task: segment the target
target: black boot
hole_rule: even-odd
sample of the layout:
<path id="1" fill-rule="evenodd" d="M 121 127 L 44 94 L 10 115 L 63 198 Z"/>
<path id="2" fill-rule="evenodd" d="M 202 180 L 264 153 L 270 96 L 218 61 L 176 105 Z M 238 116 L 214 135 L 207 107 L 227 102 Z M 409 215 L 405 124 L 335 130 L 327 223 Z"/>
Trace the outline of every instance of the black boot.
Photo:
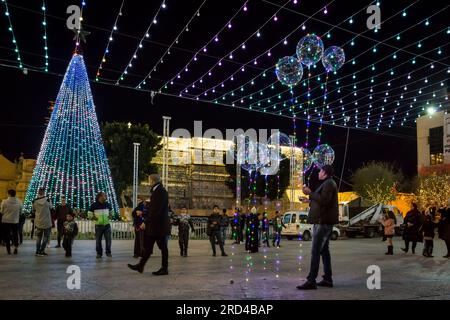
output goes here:
<path id="1" fill-rule="evenodd" d="M 391 244 L 389 247 L 388 245 L 388 250 L 386 254 L 387 255 L 393 255 L 393 247 Z"/>

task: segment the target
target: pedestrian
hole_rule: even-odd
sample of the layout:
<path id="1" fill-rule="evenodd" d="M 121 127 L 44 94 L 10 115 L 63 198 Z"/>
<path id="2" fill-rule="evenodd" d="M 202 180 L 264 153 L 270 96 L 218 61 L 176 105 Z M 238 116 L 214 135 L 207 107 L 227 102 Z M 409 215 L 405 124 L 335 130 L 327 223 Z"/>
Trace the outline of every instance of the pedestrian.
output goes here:
<path id="1" fill-rule="evenodd" d="M 234 211 L 232 222 L 231 221 L 232 229 L 232 238 L 234 241 L 233 245 L 234 244 L 240 244 L 240 220 L 240 210 L 239 208 L 235 208 L 235 213 Z"/>
<path id="2" fill-rule="evenodd" d="M 228 229 L 229 223 L 229 219 L 227 213 L 227 209 L 225 208 L 222 209 L 222 214 L 220 218 L 220 231 L 221 235 L 222 245 L 225 246 L 225 244 L 226 234 Z"/>
<path id="3" fill-rule="evenodd" d="M 439 238 L 445 242 L 447 250 L 447 254 L 442 257 L 446 258 L 450 258 L 450 200 L 449 198 L 447 208 L 442 209 L 441 212 L 441 218 L 439 224 Z"/>
<path id="4" fill-rule="evenodd" d="M 255 253 L 258 252 L 259 243 L 258 236 L 259 221 L 257 213 L 257 208 L 253 206 L 247 218 L 247 223 L 246 244 L 246 251 L 251 253 Z"/>
<path id="5" fill-rule="evenodd" d="M 270 229 L 270 223 L 268 217 L 268 213 L 265 211 L 262 218 L 261 224 L 263 244 L 264 244 L 268 247 L 270 247 L 269 241 L 270 233 L 269 235 Z"/>
<path id="6" fill-rule="evenodd" d="M 434 241 L 433 241 L 435 233 L 435 228 L 438 226 L 437 221 L 434 220 L 435 214 L 432 210 L 428 210 L 430 211 L 427 211 L 422 225 L 419 231 L 420 232 L 422 233 L 423 238 L 424 242 L 423 253 L 422 253 L 424 257 L 433 257 L 432 252 L 433 254 Z"/>
<path id="7" fill-rule="evenodd" d="M 18 232 L 19 220 L 23 207 L 22 203 L 16 196 L 16 191 L 11 189 L 8 192 L 8 198 L 2 201 L 0 209 L 2 216 L 1 227 L 4 240 L 8 255 L 11 255 L 11 241 L 13 242 L 14 248 L 14 254 L 18 253 L 19 240 L 18 236 Z"/>
<path id="8" fill-rule="evenodd" d="M 72 208 L 67 204 L 66 199 L 64 195 L 63 194 L 60 198 L 60 204 L 56 206 L 55 210 L 55 214 L 57 231 L 57 244 L 54 248 L 60 248 L 61 246 L 61 241 L 63 236 L 64 230 L 64 222 L 66 221 L 66 217 L 69 213 L 70 216 L 73 212 Z"/>
<path id="9" fill-rule="evenodd" d="M 406 253 L 409 251 L 409 243 L 412 242 L 412 253 L 415 254 L 415 250 L 418 242 L 422 242 L 422 238 L 419 234 L 419 230 L 421 226 L 422 222 L 422 216 L 418 208 L 416 203 L 411 204 L 413 206 L 412 210 L 408 211 L 404 219 L 404 223 L 405 227 L 403 234 L 403 239 L 405 242 L 405 248 L 400 249 Z"/>
<path id="10" fill-rule="evenodd" d="M 19 217 L 18 231 L 19 241 L 19 245 L 23 244 L 23 231 L 24 225 L 26 221 L 26 214 L 23 209 Z"/>
<path id="11" fill-rule="evenodd" d="M 36 256 L 42 257 L 43 256 L 47 256 L 45 250 L 49 241 L 50 236 L 52 227 L 52 217 L 53 206 L 49 199 L 45 194 L 45 189 L 41 187 L 38 190 L 38 197 L 33 200 L 32 206 L 34 214 L 34 223 L 36 230 L 37 239 L 36 244 Z"/>
<path id="12" fill-rule="evenodd" d="M 310 208 L 307 223 L 313 224 L 312 235 L 310 272 L 305 283 L 296 288 L 300 290 L 306 290 L 317 289 L 317 286 L 328 287 L 333 287 L 331 259 L 329 248 L 329 243 L 333 228 L 333 226 L 339 222 L 338 195 L 337 186 L 332 177 L 334 173 L 333 167 L 329 165 L 324 165 L 318 173 L 319 180 L 323 181 L 321 185 L 313 192 L 309 187 L 304 186 L 302 190 L 304 194 L 309 196 L 309 199 L 301 198 L 302 202 L 309 202 Z M 321 256 L 322 257 L 324 274 L 323 280 L 318 283 L 315 282 L 318 275 Z"/>
<path id="13" fill-rule="evenodd" d="M 213 213 L 208 217 L 207 226 L 207 234 L 209 237 L 212 248 L 213 254 L 213 256 L 216 256 L 216 239 L 218 243 L 221 251 L 221 255 L 223 256 L 227 256 L 227 254 L 225 253 L 220 231 L 220 219 L 221 219 L 219 214 L 220 210 L 218 206 L 214 204 L 213 209 Z"/>
<path id="14" fill-rule="evenodd" d="M 151 193 L 150 202 L 148 208 L 148 214 L 144 217 L 144 221 L 141 225 L 141 230 L 144 230 L 145 235 L 144 240 L 144 254 L 139 263 L 134 265 L 128 264 L 129 268 L 142 274 L 146 263 L 153 253 L 154 244 L 156 243 L 162 254 L 162 265 L 160 269 L 152 273 L 154 275 L 168 275 L 168 241 L 167 241 L 170 230 L 169 211 L 169 200 L 168 193 L 162 184 L 160 176 L 157 174 L 151 174 L 149 177 L 149 183 L 151 187 Z"/>
<path id="15" fill-rule="evenodd" d="M 281 214 L 278 210 L 275 212 L 275 216 L 273 220 L 272 221 L 274 236 L 273 234 L 273 239 L 272 243 L 274 247 L 280 247 L 281 235 L 282 228 L 286 228 L 281 216 Z"/>
<path id="16" fill-rule="evenodd" d="M 186 206 L 182 206 L 181 213 L 176 220 L 174 224 L 178 226 L 178 233 L 180 252 L 180 256 L 184 257 L 188 257 L 188 249 L 189 237 L 190 233 L 195 231 L 193 223 Z"/>
<path id="17" fill-rule="evenodd" d="M 240 210 L 239 231 L 238 235 L 239 237 L 239 242 L 243 242 L 244 240 L 244 234 L 246 223 L 246 215 L 244 212 L 240 212 L 243 210 Z"/>
<path id="18" fill-rule="evenodd" d="M 396 218 L 394 213 L 391 211 L 387 211 L 389 212 L 382 214 L 384 215 L 380 218 L 380 222 L 383 226 L 384 237 L 385 237 L 388 244 L 387 249 L 386 255 L 393 255 L 393 244 L 392 240 L 395 233 Z"/>
<path id="19" fill-rule="evenodd" d="M 132 211 L 133 225 L 135 233 L 134 249 L 134 253 L 133 258 L 139 258 L 143 256 L 144 235 L 144 231 L 140 228 L 142 224 L 147 213 L 147 208 L 148 204 L 143 199 L 139 198 L 138 199 L 139 202 L 136 208 Z"/>
<path id="20" fill-rule="evenodd" d="M 78 226 L 76 222 L 74 220 L 74 216 L 73 212 L 67 212 L 65 220 L 63 224 L 63 247 L 65 251 L 65 257 L 71 257 L 72 255 L 72 248 L 74 240 L 78 234 Z"/>
<path id="21" fill-rule="evenodd" d="M 95 201 L 90 207 L 88 211 L 88 218 L 95 221 L 96 254 L 97 252 L 96 258 L 101 259 L 103 255 L 102 239 L 105 238 L 105 242 L 106 246 L 105 251 L 107 257 L 111 258 L 112 256 L 111 250 L 112 240 L 110 221 L 112 217 L 112 209 L 111 205 L 107 201 L 107 197 L 105 193 L 101 191 L 97 193 Z"/>

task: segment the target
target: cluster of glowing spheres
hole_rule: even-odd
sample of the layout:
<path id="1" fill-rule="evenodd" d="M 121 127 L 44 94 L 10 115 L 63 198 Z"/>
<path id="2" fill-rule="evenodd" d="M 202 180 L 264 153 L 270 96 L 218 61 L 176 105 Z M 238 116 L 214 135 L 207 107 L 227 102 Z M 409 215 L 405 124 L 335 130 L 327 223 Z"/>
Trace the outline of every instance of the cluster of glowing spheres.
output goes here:
<path id="1" fill-rule="evenodd" d="M 301 63 L 309 67 L 310 66 L 315 64 L 322 58 L 324 51 L 324 46 L 322 41 L 319 36 L 312 34 L 308 34 L 299 41 L 297 45 L 296 50 L 297 56 Z"/>
<path id="2" fill-rule="evenodd" d="M 299 60 L 291 56 L 287 56 L 280 59 L 276 65 L 276 75 L 278 79 L 283 85 L 290 86 L 294 86 L 298 84 L 302 78 L 303 74 L 303 69 L 301 64 Z"/>
<path id="3" fill-rule="evenodd" d="M 336 71 L 341 68 L 344 63 L 345 63 L 345 54 L 343 49 L 339 47 L 335 46 L 330 46 L 332 47 L 327 48 L 324 53 L 322 59 L 322 63 L 327 72 Z"/>

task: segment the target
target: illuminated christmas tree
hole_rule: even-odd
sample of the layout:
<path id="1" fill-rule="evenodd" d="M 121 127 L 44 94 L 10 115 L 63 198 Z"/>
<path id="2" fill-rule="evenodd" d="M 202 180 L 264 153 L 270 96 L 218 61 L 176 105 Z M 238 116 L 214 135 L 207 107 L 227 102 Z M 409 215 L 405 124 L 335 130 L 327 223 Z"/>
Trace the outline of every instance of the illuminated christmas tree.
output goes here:
<path id="1" fill-rule="evenodd" d="M 24 203 L 25 209 L 29 212 L 31 208 L 31 201 L 36 198 L 39 187 L 44 187 L 47 195 L 54 204 L 58 203 L 61 195 L 65 196 L 70 206 L 86 211 L 95 200 L 95 195 L 100 191 L 107 193 L 108 201 L 117 215 L 119 211 L 107 158 L 103 144 L 83 56 L 79 54 L 74 54 L 68 67 L 58 94 L 56 102 L 41 146 L 33 176 L 27 191 Z"/>

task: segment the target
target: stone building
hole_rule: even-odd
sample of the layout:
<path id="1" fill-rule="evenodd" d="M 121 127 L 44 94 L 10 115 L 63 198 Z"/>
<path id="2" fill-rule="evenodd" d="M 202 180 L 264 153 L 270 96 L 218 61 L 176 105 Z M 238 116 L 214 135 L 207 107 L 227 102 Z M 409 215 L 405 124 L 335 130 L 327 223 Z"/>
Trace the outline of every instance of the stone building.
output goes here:
<path id="1" fill-rule="evenodd" d="M 0 199 L 5 199 L 7 196 L 7 190 L 12 189 L 16 190 L 17 197 L 23 201 L 30 181 L 31 181 L 33 170 L 36 164 L 36 160 L 32 159 L 25 159 L 22 155 L 17 161 L 13 162 L 9 160 L 0 153 Z"/>

